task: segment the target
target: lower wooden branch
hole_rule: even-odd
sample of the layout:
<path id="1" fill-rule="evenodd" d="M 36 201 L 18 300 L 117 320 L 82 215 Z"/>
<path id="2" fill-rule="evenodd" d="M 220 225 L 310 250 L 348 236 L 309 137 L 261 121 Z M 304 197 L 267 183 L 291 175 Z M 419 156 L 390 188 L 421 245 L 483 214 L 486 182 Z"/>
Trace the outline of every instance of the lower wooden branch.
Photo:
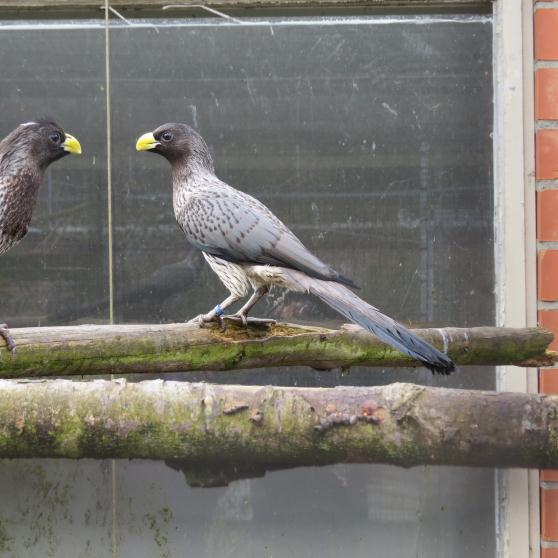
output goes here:
<path id="1" fill-rule="evenodd" d="M 0 458 L 58 457 L 179 459 L 191 469 L 193 480 L 201 472 L 236 469 L 251 474 L 259 468 L 263 469 L 338 463 L 388 463 L 408 467 L 421 464 L 437 464 L 470 466 L 558 468 L 558 397 L 539 395 L 431 388 L 408 384 L 398 384 L 382 387 L 293 388 L 213 385 L 201 383 L 166 382 L 161 380 L 132 383 L 113 381 L 72 382 L 67 380 L 33 381 L 1 380 L 0 385 Z"/>

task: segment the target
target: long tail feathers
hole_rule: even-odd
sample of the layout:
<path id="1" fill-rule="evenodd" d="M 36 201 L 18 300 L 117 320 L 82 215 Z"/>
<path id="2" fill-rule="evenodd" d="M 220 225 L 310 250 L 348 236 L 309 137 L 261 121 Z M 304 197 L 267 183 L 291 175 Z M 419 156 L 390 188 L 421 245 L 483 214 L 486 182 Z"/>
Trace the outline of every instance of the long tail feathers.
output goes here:
<path id="1" fill-rule="evenodd" d="M 456 367 L 450 358 L 420 338 L 400 324 L 382 313 L 377 309 L 361 299 L 346 287 L 338 283 L 311 278 L 293 271 L 289 270 L 290 279 L 294 281 L 299 290 L 305 290 L 317 296 L 323 301 L 348 319 L 369 331 L 383 341 L 407 355 L 420 361 L 423 365 L 434 373 L 449 375 Z"/>

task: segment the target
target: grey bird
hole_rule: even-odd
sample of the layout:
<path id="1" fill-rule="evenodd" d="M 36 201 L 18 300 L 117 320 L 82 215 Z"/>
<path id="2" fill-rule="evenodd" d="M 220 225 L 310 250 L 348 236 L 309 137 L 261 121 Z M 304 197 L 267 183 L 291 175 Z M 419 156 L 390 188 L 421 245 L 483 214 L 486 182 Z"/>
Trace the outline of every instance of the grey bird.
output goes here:
<path id="1" fill-rule="evenodd" d="M 310 252 L 294 234 L 263 204 L 249 195 L 231 187 L 215 175 L 212 157 L 204 140 L 194 129 L 183 123 L 167 123 L 150 132 L 144 134 L 137 140 L 136 149 L 160 154 L 170 162 L 172 170 L 173 204 L 176 219 L 190 243 L 201 250 L 207 262 L 230 292 L 229 296 L 212 310 L 196 318 L 199 324 L 216 320 L 235 319 L 247 324 L 247 313 L 268 291 L 272 285 L 295 291 L 314 294 L 345 317 L 372 333 L 388 344 L 420 362 L 434 373 L 449 374 L 455 369 L 454 363 L 445 355 L 356 295 L 348 288 L 356 285 Z M 254 291 L 248 301 L 233 316 L 223 316 L 225 309 L 248 295 L 251 287 Z"/>
<path id="2" fill-rule="evenodd" d="M 77 139 L 64 131 L 58 124 L 49 120 L 39 120 L 21 124 L 0 142 L 0 255 L 5 253 L 21 241 L 27 232 L 45 171 L 50 164 L 71 153 L 81 154 L 81 147 Z M 5 339 L 8 349 L 14 354 L 15 344 L 5 324 L 0 324 L 0 335 Z"/>

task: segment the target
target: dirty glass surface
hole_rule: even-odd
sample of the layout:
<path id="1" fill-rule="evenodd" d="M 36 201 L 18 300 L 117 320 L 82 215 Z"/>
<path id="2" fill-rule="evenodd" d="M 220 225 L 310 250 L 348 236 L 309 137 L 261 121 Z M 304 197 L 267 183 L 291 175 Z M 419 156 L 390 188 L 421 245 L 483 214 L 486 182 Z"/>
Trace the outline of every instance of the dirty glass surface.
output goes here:
<path id="1" fill-rule="evenodd" d="M 84 305 L 89 309 L 83 320 L 92 323 L 108 323 L 108 309 L 101 304 L 108 292 L 107 251 L 107 214 L 104 37 L 102 28 L 61 29 L 57 27 L 44 29 L 42 25 L 30 22 L 21 25 L 13 24 L 0 26 L 0 89 L 1 139 L 19 124 L 45 116 L 53 118 L 79 139 L 84 151 L 82 156 L 68 156 L 52 165 L 47 172 L 27 237 L 0 260 L 0 320 L 14 327 L 68 324 L 68 309 Z M 0 460 L 0 556 L 18 557 L 108 556 L 111 548 L 111 503 L 112 493 L 110 462 L 43 460 Z M 3 348 L 0 358 L 7 358 Z"/>
<path id="2" fill-rule="evenodd" d="M 0 89 L 1 139 L 19 124 L 43 117 L 51 117 L 80 140 L 84 152 L 83 156 L 68 156 L 49 166 L 28 233 L 22 242 L 2 257 L 0 265 L 0 321 L 7 321 L 11 327 L 67 323 L 67 309 L 88 304 L 87 320 L 105 322 L 109 313 L 97 304 L 108 290 L 106 227 L 106 208 L 107 204 L 104 78 L 104 32 L 99 29 L 63 30 L 37 30 L 30 27 L 18 28 L 0 27 L 1 76 Z"/>
<path id="3" fill-rule="evenodd" d="M 360 296 L 409 325 L 466 326 L 494 324 L 491 25 L 489 17 L 458 16 L 274 19 L 239 25 L 210 20 L 137 20 L 112 24 L 110 57 L 112 118 L 114 285 L 117 322 L 160 322 L 184 320 L 212 307 L 227 294 L 200 257 L 188 247 L 173 218 L 169 167 L 162 158 L 134 151 L 136 137 L 164 122 L 180 120 L 196 126 L 211 147 L 219 177 L 263 200 L 317 254 L 361 285 Z M 117 556 L 356 556 L 487 557 L 495 555 L 494 475 L 493 470 L 433 467 L 404 470 L 388 466 L 342 465 L 274 472 L 262 478 L 237 481 L 225 488 L 189 488 L 177 463 L 33 460 L 0 462 L 0 548 L 6 556 L 106 556 L 113 547 Z M 103 78 L 105 47 L 99 22 L 82 23 L 79 31 L 53 24 L 21 31 L 0 27 L 0 45 L 15 52 L 3 61 L 2 102 L 5 132 L 31 112 L 51 111 L 83 142 L 84 158 L 68 157 L 51 168 L 52 188 L 46 183 L 33 221 L 47 232 L 27 240 L 1 259 L 2 319 L 18 325 L 90 322 L 108 320 L 106 139 Z M 266 370 L 174 378 L 281 385 L 372 385 L 403 381 L 471 388 L 494 388 L 493 370 L 479 367 L 438 379 L 423 370 L 353 369 L 350 375 L 302 370 Z M 341 324 L 336 314 L 312 298 L 276 291 L 255 313 L 301 323 Z M 76 32 L 85 45 L 87 56 L 75 52 Z M 55 205 L 60 218 L 50 217 Z"/>

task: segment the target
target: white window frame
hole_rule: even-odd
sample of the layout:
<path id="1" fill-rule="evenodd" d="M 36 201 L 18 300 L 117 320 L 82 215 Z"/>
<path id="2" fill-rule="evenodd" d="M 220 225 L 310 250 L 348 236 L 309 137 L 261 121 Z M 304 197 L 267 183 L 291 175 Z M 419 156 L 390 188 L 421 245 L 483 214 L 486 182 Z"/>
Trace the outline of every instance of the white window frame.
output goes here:
<path id="1" fill-rule="evenodd" d="M 495 250 L 497 326 L 520 327 L 536 326 L 537 322 L 536 281 L 536 218 L 534 134 L 533 35 L 533 0 L 494 0 L 494 123 Z M 497 471 L 497 558 L 540 558 L 539 470 L 503 469 Z M 498 390 L 525 392 L 538 392 L 537 369 L 502 367 L 497 371 Z"/>

